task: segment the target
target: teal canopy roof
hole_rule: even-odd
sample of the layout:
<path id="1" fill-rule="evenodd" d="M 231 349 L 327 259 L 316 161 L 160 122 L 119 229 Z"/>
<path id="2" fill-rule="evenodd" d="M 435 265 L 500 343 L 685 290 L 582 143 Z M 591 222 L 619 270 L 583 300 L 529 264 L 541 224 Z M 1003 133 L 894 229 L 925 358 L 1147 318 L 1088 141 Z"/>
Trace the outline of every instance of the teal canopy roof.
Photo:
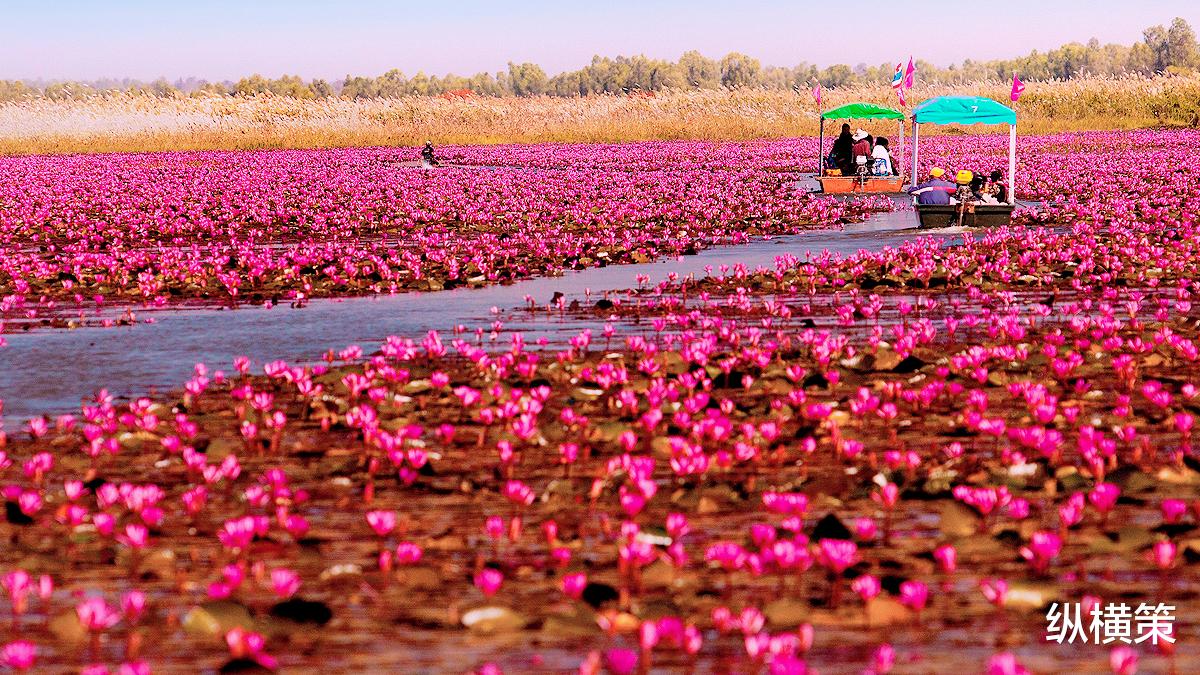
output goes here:
<path id="1" fill-rule="evenodd" d="M 901 111 L 865 102 L 857 102 L 844 105 L 822 113 L 821 119 L 903 119 L 904 115 Z"/>
<path id="2" fill-rule="evenodd" d="M 980 97 L 956 96 L 944 96 L 925 100 L 913 109 L 913 116 L 916 123 L 943 124 L 1016 124 L 1016 114 L 1012 109 L 991 99 Z"/>

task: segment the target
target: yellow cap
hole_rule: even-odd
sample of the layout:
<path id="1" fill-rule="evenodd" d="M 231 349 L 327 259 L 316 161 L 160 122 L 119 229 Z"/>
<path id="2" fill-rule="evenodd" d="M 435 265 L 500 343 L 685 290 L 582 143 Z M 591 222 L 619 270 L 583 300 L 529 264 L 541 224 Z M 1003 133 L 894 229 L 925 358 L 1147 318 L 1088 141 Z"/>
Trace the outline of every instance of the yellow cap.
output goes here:
<path id="1" fill-rule="evenodd" d="M 973 173 L 968 170 L 960 170 L 956 176 L 956 181 L 960 184 L 968 184 L 972 181 L 973 177 Z"/>
<path id="2" fill-rule="evenodd" d="M 935 167 L 930 170 L 930 176 L 934 178 L 939 178 L 943 176 L 945 172 L 942 168 Z"/>

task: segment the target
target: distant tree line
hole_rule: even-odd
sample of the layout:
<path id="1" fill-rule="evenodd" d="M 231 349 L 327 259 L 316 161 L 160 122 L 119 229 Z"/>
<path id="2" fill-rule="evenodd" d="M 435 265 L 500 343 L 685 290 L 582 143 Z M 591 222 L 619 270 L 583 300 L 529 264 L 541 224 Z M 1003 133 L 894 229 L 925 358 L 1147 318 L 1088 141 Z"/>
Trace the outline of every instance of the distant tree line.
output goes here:
<path id="1" fill-rule="evenodd" d="M 757 59 L 735 52 L 714 60 L 690 50 L 674 62 L 642 56 L 594 57 L 586 67 L 549 77 L 538 64 L 509 62 L 507 70 L 464 77 L 452 74 L 440 77 L 419 72 L 409 77 L 396 68 L 376 77 L 348 75 L 340 82 L 331 83 L 321 79 L 305 80 L 294 74 L 272 79 L 257 74 L 237 80 L 217 83 L 191 78 L 170 82 L 162 78 L 148 83 L 132 80 L 103 80 L 88 82 L 51 82 L 0 80 L 0 102 L 42 97 L 54 100 L 82 98 L 105 92 L 130 92 L 162 97 L 271 94 L 299 99 L 347 98 L 361 99 L 440 95 L 531 96 L 547 95 L 564 97 L 671 90 L 736 88 L 803 89 L 818 81 L 826 88 L 890 81 L 895 63 L 851 66 L 840 64 L 822 68 L 806 63 L 793 67 L 762 66 Z M 1084 76 L 1142 75 L 1189 72 L 1200 68 L 1200 51 L 1194 31 L 1185 20 L 1176 17 L 1169 26 L 1156 25 L 1143 31 L 1143 40 L 1132 45 L 1102 44 L 1094 38 L 1085 44 L 1074 42 L 1044 53 L 1036 51 L 1015 59 L 984 61 L 968 60 L 942 69 L 922 60 L 915 63 L 920 79 L 931 84 L 1006 79 L 1017 73 L 1026 81 L 1069 79 Z"/>

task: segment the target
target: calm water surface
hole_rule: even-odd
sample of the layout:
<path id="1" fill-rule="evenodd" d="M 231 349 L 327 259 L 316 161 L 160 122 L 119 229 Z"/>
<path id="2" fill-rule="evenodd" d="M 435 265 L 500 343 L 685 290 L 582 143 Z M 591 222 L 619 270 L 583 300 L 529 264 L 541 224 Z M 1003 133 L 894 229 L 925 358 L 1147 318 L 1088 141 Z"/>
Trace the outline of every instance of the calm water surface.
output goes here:
<path id="1" fill-rule="evenodd" d="M 250 307 L 234 310 L 206 309 L 139 311 L 139 318 L 154 317 L 154 322 L 122 327 L 35 331 L 6 335 L 8 346 L 0 349 L 0 396 L 4 401 L 4 416 L 10 431 L 29 416 L 77 411 L 81 399 L 104 387 L 117 397 L 129 397 L 177 387 L 191 375 L 193 364 L 203 362 L 215 369 L 231 370 L 233 358 L 243 354 L 259 365 L 270 360 L 316 361 L 327 349 L 359 344 L 369 353 L 389 334 L 418 338 L 430 329 L 449 330 L 460 323 L 474 328 L 491 324 L 491 307 L 507 310 L 524 305 L 527 294 L 544 306 L 557 291 L 576 298 L 591 289 L 593 300 L 605 289 L 635 288 L 637 275 L 648 275 L 654 284 L 671 274 L 703 276 L 708 265 L 715 269 L 722 265 L 773 266 L 776 257 L 785 254 L 802 257 L 827 251 L 844 254 L 898 245 L 915 236 L 952 236 L 953 232 L 917 233 L 912 210 L 875 214 L 870 220 L 838 230 L 818 231 L 709 249 L 695 255 L 642 264 L 617 265 L 528 280 L 505 286 L 335 300 L 315 300 L 303 309 Z M 564 329 L 564 323 L 547 318 L 520 326 L 532 333 L 529 340 Z M 577 332 L 583 324 L 572 324 L 566 327 Z"/>

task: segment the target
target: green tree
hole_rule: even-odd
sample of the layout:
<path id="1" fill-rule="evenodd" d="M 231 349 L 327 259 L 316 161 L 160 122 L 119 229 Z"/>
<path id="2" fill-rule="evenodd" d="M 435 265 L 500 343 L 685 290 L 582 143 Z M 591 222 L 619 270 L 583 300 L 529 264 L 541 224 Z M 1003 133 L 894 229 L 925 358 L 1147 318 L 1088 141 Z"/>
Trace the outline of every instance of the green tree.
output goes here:
<path id="1" fill-rule="evenodd" d="M 266 93 L 270 91 L 270 82 L 265 78 L 257 73 L 248 77 L 240 79 L 233 87 L 233 93 L 236 95 L 250 96 L 258 94 Z"/>
<path id="2" fill-rule="evenodd" d="M 333 88 L 325 79 L 315 79 L 310 82 L 309 86 L 316 98 L 323 99 L 333 96 Z"/>
<path id="3" fill-rule="evenodd" d="M 398 98 L 408 94 L 408 80 L 400 70 L 396 69 L 392 69 L 375 78 L 373 89 L 373 96 L 388 98 Z"/>
<path id="4" fill-rule="evenodd" d="M 509 61 L 509 78 L 511 90 L 513 94 L 524 97 L 541 95 L 547 91 L 548 79 L 543 69 L 538 65 L 531 63 L 515 64 Z"/>
<path id="5" fill-rule="evenodd" d="M 1195 33 L 1189 24 L 1181 18 L 1176 17 L 1168 28 L 1158 24 L 1143 30 L 1144 43 L 1152 56 L 1152 67 L 1155 72 L 1164 72 L 1171 68 L 1180 69 L 1189 69 L 1197 66 L 1197 45 Z"/>
<path id="6" fill-rule="evenodd" d="M 822 70 L 819 79 L 823 85 L 832 88 L 851 84 L 854 77 L 853 72 L 849 66 L 844 64 L 835 64 Z"/>
<path id="7" fill-rule="evenodd" d="M 1176 16 L 1167 32 L 1167 44 L 1169 61 L 1168 66 L 1183 69 L 1190 69 L 1197 66 L 1197 42 L 1195 33 L 1189 24 L 1183 19 Z"/>
<path id="8" fill-rule="evenodd" d="M 44 89 L 42 93 L 45 98 L 52 100 L 70 100 L 82 98 L 86 92 L 84 87 L 76 83 L 62 82 L 57 82 L 47 85 Z"/>
<path id="9" fill-rule="evenodd" d="M 369 78 L 358 76 L 352 77 L 348 74 L 343 82 L 340 94 L 344 98 L 356 99 L 377 98 L 379 94 L 375 81 Z"/>
<path id="10" fill-rule="evenodd" d="M 721 85 L 721 67 L 716 61 L 705 57 L 697 51 L 692 50 L 684 53 L 677 62 L 687 86 L 702 89 L 718 89 Z"/>
<path id="11" fill-rule="evenodd" d="M 721 82 L 723 86 L 731 89 L 757 85 L 761 69 L 761 65 L 758 60 L 740 53 L 732 52 L 723 57 L 720 62 Z"/>
<path id="12" fill-rule="evenodd" d="M 32 97 L 37 94 L 37 91 L 20 81 L 0 80 L 0 101 L 17 101 Z"/>

